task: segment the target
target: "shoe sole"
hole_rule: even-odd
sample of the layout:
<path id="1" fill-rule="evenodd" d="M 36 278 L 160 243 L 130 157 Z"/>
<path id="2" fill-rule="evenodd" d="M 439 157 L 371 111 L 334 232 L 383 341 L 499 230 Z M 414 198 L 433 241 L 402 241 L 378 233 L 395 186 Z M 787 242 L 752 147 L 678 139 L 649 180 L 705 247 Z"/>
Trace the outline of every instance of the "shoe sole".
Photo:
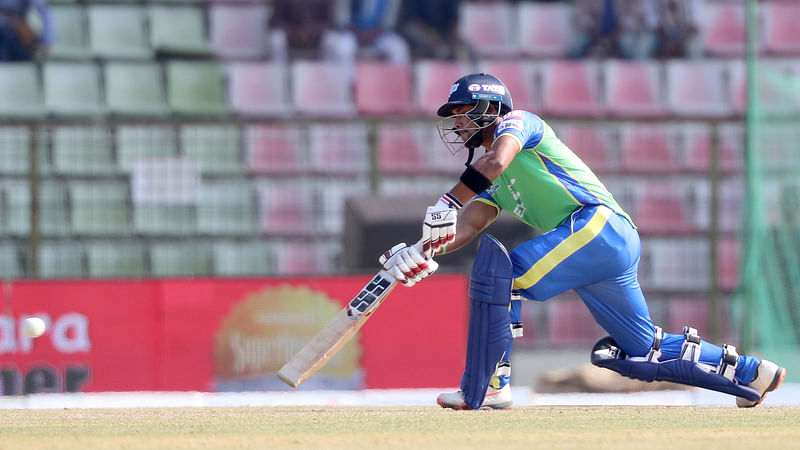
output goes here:
<path id="1" fill-rule="evenodd" d="M 769 392 L 777 390 L 782 383 L 785 377 L 787 372 L 785 368 L 780 368 L 774 377 L 772 382 L 765 392 L 761 397 L 759 401 L 751 405 L 737 405 L 738 407 L 743 408 L 754 407 L 760 405 L 764 400 Z"/>
<path id="2" fill-rule="evenodd" d="M 493 406 L 481 406 L 480 410 L 489 410 L 493 409 L 506 410 L 513 408 L 513 402 L 508 402 L 510 403 L 506 403 Z M 444 404 L 441 400 L 437 398 L 437 402 L 439 406 L 446 409 L 461 410 L 469 410 L 464 403 L 459 406 L 448 405 Z"/>

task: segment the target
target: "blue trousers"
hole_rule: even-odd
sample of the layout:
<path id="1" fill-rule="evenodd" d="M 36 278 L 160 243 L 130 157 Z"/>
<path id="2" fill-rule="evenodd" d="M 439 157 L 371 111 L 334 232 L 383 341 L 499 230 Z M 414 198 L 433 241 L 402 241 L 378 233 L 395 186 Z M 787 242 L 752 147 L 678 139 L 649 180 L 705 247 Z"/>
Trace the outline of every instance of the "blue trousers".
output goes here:
<path id="1" fill-rule="evenodd" d="M 629 356 L 645 356 L 654 344 L 655 330 L 645 299 L 640 287 L 637 274 L 641 248 L 638 233 L 628 220 L 604 206 L 581 207 L 569 219 L 553 230 L 518 246 L 511 253 L 514 275 L 514 289 L 519 290 L 523 297 L 529 300 L 544 301 L 571 289 L 577 292 L 599 325 L 608 332 Z M 685 338 L 683 334 L 670 334 L 665 331 L 661 349 L 661 361 L 678 358 Z M 739 357 L 735 378 L 742 384 L 748 384 L 752 379 L 759 363 L 754 357 L 743 355 Z M 714 366 L 719 364 L 723 353 L 721 347 L 702 341 L 700 362 Z"/>

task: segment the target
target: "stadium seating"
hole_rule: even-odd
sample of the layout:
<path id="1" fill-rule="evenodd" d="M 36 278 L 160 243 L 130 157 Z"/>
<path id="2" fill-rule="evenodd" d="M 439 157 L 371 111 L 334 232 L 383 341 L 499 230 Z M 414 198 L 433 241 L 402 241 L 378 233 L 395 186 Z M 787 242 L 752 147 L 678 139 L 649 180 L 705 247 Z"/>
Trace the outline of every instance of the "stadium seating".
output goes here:
<path id="1" fill-rule="evenodd" d="M 653 61 L 630 61 L 608 60 L 604 62 L 605 88 L 605 105 L 609 112 L 617 116 L 630 117 L 643 117 L 662 116 L 665 112 L 664 104 L 661 95 L 663 84 L 660 65 Z"/>
<path id="2" fill-rule="evenodd" d="M 518 53 L 518 41 L 516 36 L 512 34 L 516 28 L 512 26 L 515 10 L 514 6 L 508 2 L 493 2 L 487 3 L 463 2 L 459 10 L 459 35 L 480 57 L 509 57 Z"/>
<path id="3" fill-rule="evenodd" d="M 318 183 L 317 190 L 319 198 L 319 206 L 317 209 L 318 232 L 339 236 L 343 232 L 345 202 L 347 198 L 360 195 L 367 195 L 370 191 L 368 177 L 352 177 L 346 180 L 325 180 Z"/>
<path id="4" fill-rule="evenodd" d="M 355 102 L 357 110 L 360 114 L 375 116 L 390 115 L 404 115 L 410 113 L 413 107 L 412 102 L 412 78 L 410 65 L 389 63 L 374 61 L 358 61 L 356 65 Z"/>
<path id="5" fill-rule="evenodd" d="M 169 114 L 164 88 L 162 71 L 158 64 L 153 62 L 132 63 L 120 62 L 107 62 L 104 67 L 105 81 L 105 94 L 106 104 L 110 112 L 122 116 L 134 116 L 159 117 Z"/>
<path id="6" fill-rule="evenodd" d="M 570 295 L 566 295 L 547 302 L 547 328 L 548 343 L 559 346 L 592 344 L 602 336 L 602 331 L 581 299 Z"/>
<path id="7" fill-rule="evenodd" d="M 467 64 L 457 62 L 433 60 L 419 60 L 414 65 L 414 96 L 415 108 L 418 113 L 430 116 L 435 115 L 439 106 L 447 101 L 451 87 L 455 81 L 472 71 Z"/>
<path id="8" fill-rule="evenodd" d="M 679 168 L 679 162 L 677 152 L 674 145 L 673 136 L 675 130 L 671 125 L 657 124 L 646 125 L 642 124 L 628 124 L 620 126 L 620 168 L 626 171 L 643 173 L 647 172 L 654 173 L 661 173 L 675 171 Z"/>
<path id="9" fill-rule="evenodd" d="M 682 191 L 682 186 L 665 182 L 652 181 L 646 183 L 640 191 L 635 207 L 635 221 L 642 233 L 685 234 L 693 232 L 693 226 L 685 201 L 685 195 Z"/>
<path id="10" fill-rule="evenodd" d="M 13 243 L 9 242 L 2 242 L 0 245 L 0 279 L 7 280 L 23 277 L 25 273 L 23 261 L 26 256 L 24 256 L 24 252 Z"/>
<path id="11" fill-rule="evenodd" d="M 706 60 L 698 61 L 671 60 L 666 63 L 667 87 L 667 103 L 669 112 L 678 117 L 723 117 L 732 113 L 728 91 L 724 82 L 727 68 L 724 62 Z"/>
<path id="12" fill-rule="evenodd" d="M 118 127 L 114 135 L 117 155 L 117 161 L 119 168 L 125 171 L 131 171 L 138 161 L 170 158 L 178 155 L 177 138 L 175 128 L 156 125 L 152 126 L 140 125 L 124 125 Z"/>
<path id="13" fill-rule="evenodd" d="M 44 116 L 46 112 L 42 98 L 42 92 L 38 80 L 38 73 L 35 65 L 30 63 L 4 63 L 0 72 L 0 117 L 21 118 L 36 118 Z"/>
<path id="14" fill-rule="evenodd" d="M 309 170 L 307 147 L 302 139 L 304 134 L 299 127 L 287 125 L 250 125 L 245 128 L 245 148 L 248 168 L 254 173 L 272 173 L 295 174 Z"/>
<path id="15" fill-rule="evenodd" d="M 30 165 L 30 146 L 31 134 L 28 128 L 17 126 L 5 126 L 0 129 L 0 175 L 20 175 L 29 173 Z"/>
<path id="16" fill-rule="evenodd" d="M 42 182 L 39 193 L 40 223 L 40 230 L 45 237 L 62 237 L 71 232 L 71 223 L 67 197 L 68 191 L 64 182 L 57 180 L 48 180 Z M 27 210 L 20 207 L 17 211 L 22 211 Z"/>
<path id="17" fill-rule="evenodd" d="M 298 113 L 311 116 L 343 116 L 352 115 L 355 111 L 352 95 L 353 69 L 349 64 L 329 61 L 301 61 L 292 62 L 291 69 L 291 89 L 294 105 Z"/>
<path id="18" fill-rule="evenodd" d="M 23 181 L 6 181 L 0 185 L 0 215 L 0 234 L 16 236 L 19 237 L 27 235 L 30 231 L 31 210 L 30 205 L 31 195 L 27 183 Z"/>
<path id="19" fill-rule="evenodd" d="M 198 231 L 203 234 L 235 236 L 240 235 L 251 235 L 256 232 L 257 216 L 255 186 L 247 180 L 235 181 L 209 181 L 204 182 L 200 187 L 198 207 L 197 211 Z"/>
<path id="20" fill-rule="evenodd" d="M 44 278 L 85 278 L 87 275 L 85 250 L 82 244 L 74 242 L 55 242 L 45 241 L 41 243 L 38 256 L 39 273 Z"/>
<path id="21" fill-rule="evenodd" d="M 90 48 L 92 53 L 96 56 L 104 58 L 139 59 L 153 58 L 147 34 L 147 17 L 144 10 L 140 6 L 119 4 L 109 5 L 101 5 L 95 4 L 88 6 L 88 24 Z"/>
<path id="22" fill-rule="evenodd" d="M 368 172 L 370 167 L 370 160 L 367 136 L 367 127 L 362 123 L 351 123 L 347 124 L 315 124 L 310 126 L 308 131 L 309 141 L 310 163 L 309 168 L 315 171 L 328 174 L 364 174 Z"/>
<path id="23" fill-rule="evenodd" d="M 202 242 L 156 242 L 151 245 L 149 253 L 150 259 L 151 275 L 155 277 L 199 277 L 211 275 L 212 263 L 212 254 L 210 246 Z"/>
<path id="24" fill-rule="evenodd" d="M 148 276 L 146 248 L 144 244 L 139 242 L 92 242 L 87 245 L 88 276 L 95 278 L 120 278 L 143 277 Z"/>
<path id="25" fill-rule="evenodd" d="M 242 144 L 243 140 L 239 126 L 235 125 L 187 125 L 180 126 L 180 137 L 181 155 L 195 162 L 198 169 L 204 174 L 239 174 L 244 171 Z"/>
<path id="26" fill-rule="evenodd" d="M 291 112 L 292 108 L 289 90 L 288 72 L 285 64 L 277 62 L 238 62 L 227 65 L 228 85 L 228 103 L 231 110 L 239 115 L 259 117 L 264 116 L 288 116 Z"/>
<path id="27" fill-rule="evenodd" d="M 176 5 L 150 5 L 148 10 L 150 30 L 150 44 L 156 54 L 166 56 L 209 57 L 212 53 L 212 48 L 208 40 L 208 35 L 203 12 L 200 8 L 186 4 L 178 4 Z"/>
<path id="28" fill-rule="evenodd" d="M 404 124 L 385 123 L 380 125 L 377 132 L 378 164 L 381 173 L 385 175 L 395 175 L 402 174 L 417 175 L 430 172 L 431 168 L 428 163 L 427 152 L 434 151 L 429 144 L 431 140 L 430 126 L 411 126 Z"/>
<path id="29" fill-rule="evenodd" d="M 783 55 L 796 56 L 800 55 L 800 28 L 797 23 L 800 23 L 800 5 L 788 2 L 771 2 L 760 5 L 764 12 L 763 17 L 764 47 L 766 51 L 778 55 Z"/>
<path id="30" fill-rule="evenodd" d="M 546 114 L 562 117 L 578 116 L 587 117 L 594 117 L 601 113 L 600 92 L 598 66 L 596 62 L 586 61 L 556 60 L 542 63 L 540 67 L 542 83 L 542 111 Z"/>
<path id="31" fill-rule="evenodd" d="M 707 54 L 714 56 L 741 56 L 745 55 L 747 35 L 745 3 L 741 2 L 723 2 L 706 2 L 702 9 L 701 26 L 703 43 Z"/>
<path id="32" fill-rule="evenodd" d="M 99 66 L 89 62 L 46 62 L 43 69 L 43 78 L 46 108 L 55 115 L 75 117 L 99 116 L 105 113 L 105 109 L 101 102 L 101 79 Z"/>
<path id="33" fill-rule="evenodd" d="M 112 142 L 111 135 L 106 127 L 98 126 L 60 126 L 52 129 L 51 136 L 53 169 L 56 173 L 68 175 L 98 175 L 115 173 L 116 169 L 112 148 Z"/>
<path id="34" fill-rule="evenodd" d="M 211 61 L 188 61 L 172 60 L 167 63 L 166 69 L 168 93 L 167 98 L 168 104 L 174 114 L 189 116 L 217 116 L 226 115 L 229 111 L 227 106 L 224 69 L 216 63 Z"/>
<path id="35" fill-rule="evenodd" d="M 562 142 L 563 142 L 585 162 L 593 171 L 604 172 L 616 169 L 618 165 L 611 151 L 610 139 L 615 130 L 611 126 L 605 125 L 579 124 L 551 124 Z"/>
<path id="36" fill-rule="evenodd" d="M 732 289 L 737 287 L 739 277 L 740 263 L 740 242 L 734 238 L 726 238 L 719 241 L 718 254 L 718 282 L 721 287 L 728 289 Z"/>
<path id="37" fill-rule="evenodd" d="M 333 260 L 334 260 L 333 253 L 336 249 L 331 245 L 303 242 L 276 242 L 274 246 L 275 252 L 275 267 L 277 275 L 305 275 L 327 273 L 334 267 Z"/>
<path id="38" fill-rule="evenodd" d="M 113 181 L 71 181 L 68 187 L 71 210 L 71 217 L 72 231 L 78 234 L 95 236 L 124 235 L 130 232 L 130 194 L 127 182 Z"/>
<path id="39" fill-rule="evenodd" d="M 266 42 L 267 18 L 268 11 L 267 6 L 259 3 L 239 5 L 211 4 L 209 8 L 211 44 L 216 54 L 224 58 L 261 58 L 265 53 L 264 43 Z"/>
<path id="40" fill-rule="evenodd" d="M 672 291 L 673 292 L 702 290 L 707 288 L 710 280 L 709 253 L 708 241 L 702 238 L 686 237 L 684 238 L 650 238 L 643 242 L 642 249 L 642 260 L 649 259 L 650 269 L 650 288 L 654 290 Z"/>
<path id="41" fill-rule="evenodd" d="M 511 94 L 515 109 L 534 111 L 538 110 L 538 104 L 535 91 L 535 71 L 531 64 L 525 61 L 503 60 L 484 60 L 480 62 L 479 70 L 493 75 L 503 81 Z"/>
<path id="42" fill-rule="evenodd" d="M 519 35 L 519 46 L 522 53 L 528 56 L 557 58 L 565 56 L 568 52 L 572 36 L 570 31 L 572 10 L 570 5 L 566 3 L 555 3 L 517 2 L 516 22 L 512 22 L 518 31 Z"/>
<path id="43" fill-rule="evenodd" d="M 665 325 L 667 330 L 681 330 L 684 326 L 689 325 L 698 330 L 709 330 L 710 323 L 709 318 L 710 314 L 709 309 L 709 301 L 704 298 L 673 298 L 668 301 L 668 320 Z M 723 311 L 720 311 L 719 318 L 725 318 Z M 708 337 L 703 338 L 708 339 Z"/>
<path id="44" fill-rule="evenodd" d="M 240 242 L 222 241 L 214 244 L 213 248 L 214 274 L 218 276 L 262 276 L 272 274 L 275 270 L 271 246 L 261 241 L 252 241 Z"/>
<path id="45" fill-rule="evenodd" d="M 91 52 L 89 48 L 89 36 L 88 36 L 86 11 L 83 6 L 73 5 L 52 5 L 51 7 L 54 32 L 57 37 L 50 50 L 50 56 L 59 59 L 85 59 L 91 57 Z"/>
<path id="46" fill-rule="evenodd" d="M 294 179 L 286 180 L 271 179 L 267 181 L 261 181 L 257 186 L 257 191 L 259 211 L 259 229 L 264 233 L 277 235 L 296 234 L 310 234 L 316 231 L 317 212 L 315 206 L 313 187 L 301 180 Z"/>

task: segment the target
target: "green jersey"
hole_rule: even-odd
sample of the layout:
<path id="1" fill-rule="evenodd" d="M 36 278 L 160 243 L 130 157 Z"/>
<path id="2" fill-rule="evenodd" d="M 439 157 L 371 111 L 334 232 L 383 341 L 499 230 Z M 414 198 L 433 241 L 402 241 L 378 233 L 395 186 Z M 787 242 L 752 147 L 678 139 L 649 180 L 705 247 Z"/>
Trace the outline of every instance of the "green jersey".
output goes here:
<path id="1" fill-rule="evenodd" d="M 606 205 L 632 223 L 631 219 L 587 165 L 557 137 L 551 127 L 535 114 L 517 109 L 504 116 L 495 131 L 495 140 L 501 136 L 510 136 L 520 143 L 521 149 L 504 172 L 496 179 L 491 187 L 477 196 L 475 200 L 487 202 L 501 210 L 506 210 L 523 222 L 541 231 L 549 231 L 563 222 L 579 207 L 594 205 Z"/>

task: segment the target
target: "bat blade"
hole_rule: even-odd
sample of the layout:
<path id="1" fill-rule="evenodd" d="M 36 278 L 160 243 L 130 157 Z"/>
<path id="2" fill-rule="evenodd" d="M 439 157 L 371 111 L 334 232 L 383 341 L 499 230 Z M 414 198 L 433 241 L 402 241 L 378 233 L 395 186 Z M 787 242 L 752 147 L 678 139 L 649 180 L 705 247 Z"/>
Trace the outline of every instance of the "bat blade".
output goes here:
<path id="1" fill-rule="evenodd" d="M 394 288 L 397 283 L 396 279 L 386 271 L 380 270 L 341 311 L 297 353 L 279 370 L 278 377 L 294 389 L 327 364 L 358 331 Z"/>

